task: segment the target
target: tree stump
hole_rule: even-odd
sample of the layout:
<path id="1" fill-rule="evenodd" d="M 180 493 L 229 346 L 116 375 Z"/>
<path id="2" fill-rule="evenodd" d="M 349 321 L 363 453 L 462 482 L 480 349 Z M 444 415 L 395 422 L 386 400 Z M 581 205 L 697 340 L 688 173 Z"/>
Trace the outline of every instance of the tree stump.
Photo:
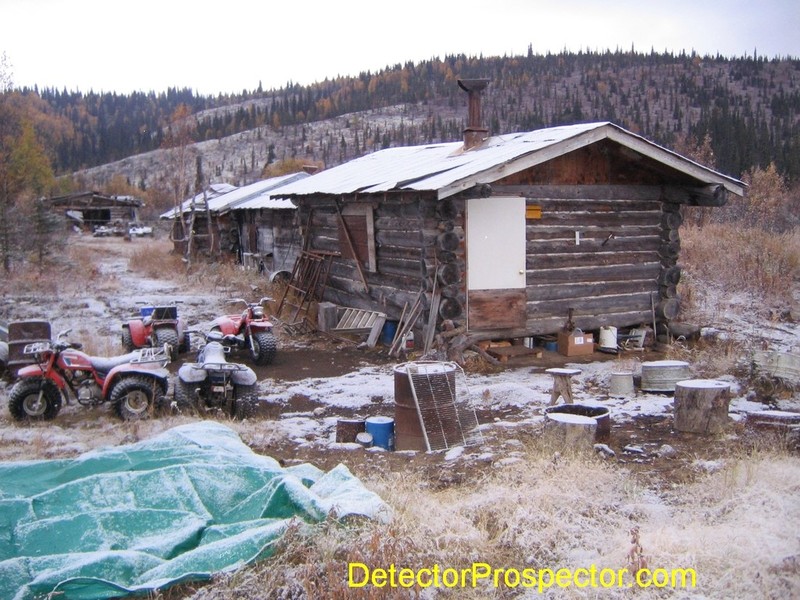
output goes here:
<path id="1" fill-rule="evenodd" d="M 675 384 L 674 401 L 674 428 L 678 431 L 705 434 L 712 434 L 721 432 L 729 421 L 730 384 L 721 381 L 704 379 L 682 380 Z"/>

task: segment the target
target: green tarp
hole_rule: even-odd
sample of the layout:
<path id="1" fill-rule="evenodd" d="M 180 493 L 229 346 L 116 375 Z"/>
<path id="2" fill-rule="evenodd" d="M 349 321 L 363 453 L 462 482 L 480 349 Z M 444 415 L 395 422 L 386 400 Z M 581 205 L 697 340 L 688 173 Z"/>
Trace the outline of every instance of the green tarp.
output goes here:
<path id="1" fill-rule="evenodd" d="M 233 569 L 270 554 L 275 542 L 294 519 L 312 522 L 323 520 L 333 511 L 336 516 L 360 515 L 381 520 L 388 519 L 388 506 L 341 465 L 325 473 L 308 464 L 283 469 L 274 459 L 253 453 L 231 429 L 215 422 L 206 421 L 174 428 L 152 439 L 125 446 L 100 449 L 74 459 L 14 462 L 0 465 L 0 599 L 25 600 L 56 592 L 58 599 L 99 599 L 147 592 L 183 581 L 209 578 L 213 573 Z"/>

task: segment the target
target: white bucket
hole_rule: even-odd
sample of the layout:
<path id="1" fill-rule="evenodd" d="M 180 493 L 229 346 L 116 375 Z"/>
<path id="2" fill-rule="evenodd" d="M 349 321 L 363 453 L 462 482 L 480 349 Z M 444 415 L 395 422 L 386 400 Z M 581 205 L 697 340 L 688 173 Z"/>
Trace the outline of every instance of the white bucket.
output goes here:
<path id="1" fill-rule="evenodd" d="M 612 326 L 603 326 L 600 328 L 599 339 L 599 347 L 602 349 L 617 350 L 617 328 Z"/>
<path id="2" fill-rule="evenodd" d="M 634 393 L 633 374 L 630 372 L 618 372 L 614 373 L 611 373 L 609 384 L 609 396 L 612 397 L 623 398 L 632 396 Z"/>

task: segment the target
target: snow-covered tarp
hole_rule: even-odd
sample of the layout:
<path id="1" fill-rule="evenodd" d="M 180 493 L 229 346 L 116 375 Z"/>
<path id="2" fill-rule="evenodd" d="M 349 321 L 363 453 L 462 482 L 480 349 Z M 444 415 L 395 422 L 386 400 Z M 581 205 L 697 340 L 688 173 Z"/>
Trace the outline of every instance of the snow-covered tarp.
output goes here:
<path id="1" fill-rule="evenodd" d="M 316 523 L 333 512 L 337 517 L 356 515 L 383 520 L 390 518 L 388 506 L 341 465 L 325 473 L 308 463 L 283 469 L 274 459 L 253 453 L 230 428 L 215 422 L 206 421 L 173 428 L 154 438 L 130 445 L 96 450 L 73 459 L 14 462 L 0 465 L 0 599 L 24 600 L 55 592 L 59 598 L 101 599 L 158 589 L 184 581 L 204 579 L 217 572 L 234 569 L 270 554 L 275 543 L 294 519 Z"/>

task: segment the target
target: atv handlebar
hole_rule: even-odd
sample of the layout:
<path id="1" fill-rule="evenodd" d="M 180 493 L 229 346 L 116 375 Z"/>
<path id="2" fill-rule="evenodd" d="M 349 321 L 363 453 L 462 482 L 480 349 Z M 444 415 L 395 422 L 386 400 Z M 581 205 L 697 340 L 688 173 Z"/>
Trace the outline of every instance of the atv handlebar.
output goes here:
<path id="1" fill-rule="evenodd" d="M 259 306 L 266 302 L 272 302 L 274 299 L 270 297 L 263 297 L 257 302 L 251 303 L 246 300 L 242 298 L 236 298 L 231 300 L 230 303 L 241 303 L 245 304 L 248 308 L 252 306 Z"/>

